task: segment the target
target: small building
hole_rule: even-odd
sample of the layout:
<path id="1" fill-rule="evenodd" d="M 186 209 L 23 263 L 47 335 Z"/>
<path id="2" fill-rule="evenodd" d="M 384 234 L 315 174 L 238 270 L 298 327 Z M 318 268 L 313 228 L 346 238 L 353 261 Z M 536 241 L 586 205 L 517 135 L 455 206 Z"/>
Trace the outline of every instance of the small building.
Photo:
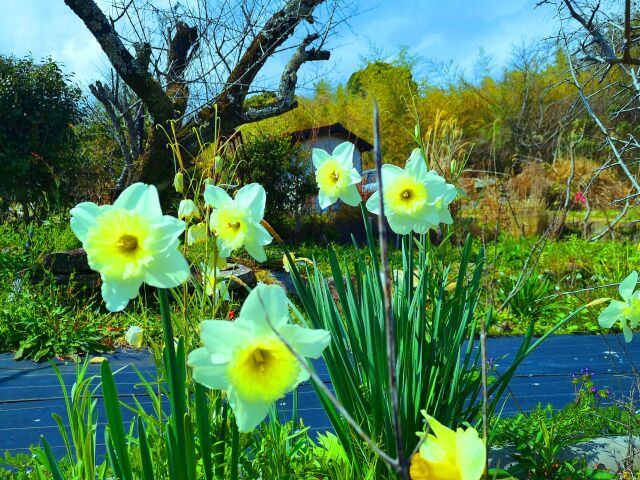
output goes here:
<path id="1" fill-rule="evenodd" d="M 353 159 L 354 166 L 358 172 L 362 174 L 362 153 L 373 150 L 373 145 L 349 130 L 339 123 L 306 129 L 290 133 L 292 140 L 299 144 L 304 149 L 319 148 L 331 153 L 335 147 L 344 142 L 349 141 L 355 145 Z M 311 213 L 322 213 L 317 197 L 312 201 Z M 339 203 L 325 210 L 333 211 L 339 207 Z M 313 171 L 312 163 L 309 168 Z"/>

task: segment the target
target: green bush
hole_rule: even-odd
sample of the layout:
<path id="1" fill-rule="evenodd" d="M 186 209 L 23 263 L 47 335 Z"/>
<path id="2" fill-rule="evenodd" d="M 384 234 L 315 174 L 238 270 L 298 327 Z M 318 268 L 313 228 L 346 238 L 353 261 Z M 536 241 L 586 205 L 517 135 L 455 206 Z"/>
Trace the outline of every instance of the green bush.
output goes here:
<path id="1" fill-rule="evenodd" d="M 18 59 L 14 57 L 0 56 L 0 145 L 0 196 L 3 208 L 7 208 L 14 201 L 22 204 L 24 217 L 29 218 L 31 208 L 35 208 L 35 213 L 42 213 L 46 201 L 64 199 L 74 178 L 73 171 L 81 165 L 77 154 L 78 140 L 73 126 L 81 120 L 81 110 L 78 103 L 81 96 L 79 88 L 71 84 L 67 75 L 63 74 L 57 63 L 49 59 L 39 64 L 30 58 Z"/>
<path id="2" fill-rule="evenodd" d="M 267 198 L 265 218 L 271 219 L 283 214 L 300 214 L 304 212 L 309 196 L 316 192 L 315 180 L 311 173 L 310 157 L 302 153 L 289 137 L 270 134 L 264 134 L 250 139 L 237 150 L 233 159 L 236 176 L 241 184 L 260 183 L 268 193 Z"/>

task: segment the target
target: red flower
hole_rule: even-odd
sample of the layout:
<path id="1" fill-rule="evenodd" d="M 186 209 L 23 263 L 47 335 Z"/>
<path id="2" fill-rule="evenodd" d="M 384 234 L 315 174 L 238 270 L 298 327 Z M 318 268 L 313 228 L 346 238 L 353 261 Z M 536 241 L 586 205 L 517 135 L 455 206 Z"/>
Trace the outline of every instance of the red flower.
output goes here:
<path id="1" fill-rule="evenodd" d="M 228 319 L 231 320 L 235 318 L 235 312 L 234 310 L 230 310 L 228 314 Z"/>
<path id="2" fill-rule="evenodd" d="M 581 192 L 577 192 L 576 191 L 575 200 L 584 204 L 586 201 L 587 200 L 585 195 Z"/>

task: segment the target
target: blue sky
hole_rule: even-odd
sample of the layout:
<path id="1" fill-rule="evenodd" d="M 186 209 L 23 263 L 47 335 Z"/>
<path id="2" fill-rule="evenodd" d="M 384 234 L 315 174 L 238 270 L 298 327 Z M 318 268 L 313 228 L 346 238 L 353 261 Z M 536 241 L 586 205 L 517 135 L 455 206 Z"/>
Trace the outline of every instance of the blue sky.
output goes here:
<path id="1" fill-rule="evenodd" d="M 473 67 L 481 47 L 491 58 L 494 73 L 499 72 L 507 63 L 514 44 L 544 38 L 553 34 L 557 27 L 550 9 L 535 9 L 535 0 L 360 0 L 360 14 L 353 16 L 348 27 L 344 25 L 331 41 L 332 60 L 320 70 L 305 66 L 307 76 L 320 74 L 332 83 L 342 82 L 361 65 L 360 57 L 369 53 L 371 44 L 389 54 L 395 53 L 400 45 L 407 45 L 411 54 L 431 61 L 447 63 L 452 61 L 467 75 L 473 75 Z M 68 9 L 62 0 L 0 0 L 0 53 L 22 56 L 30 53 L 37 58 L 51 56 L 64 64 L 66 71 L 75 73 L 77 81 L 84 86 L 96 79 L 108 68 L 108 64 L 98 45 L 79 19 Z M 286 58 L 279 58 L 267 65 L 267 73 L 275 75 Z"/>

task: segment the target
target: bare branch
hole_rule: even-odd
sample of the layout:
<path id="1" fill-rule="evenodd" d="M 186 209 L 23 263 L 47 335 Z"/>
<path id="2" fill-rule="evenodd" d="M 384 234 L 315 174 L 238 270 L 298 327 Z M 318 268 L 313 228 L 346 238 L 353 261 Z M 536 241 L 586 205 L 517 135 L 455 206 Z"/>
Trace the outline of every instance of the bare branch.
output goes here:
<path id="1" fill-rule="evenodd" d="M 259 108 L 252 108 L 248 109 L 243 112 L 243 120 L 247 123 L 257 121 L 277 115 L 279 115 L 291 110 L 297 106 L 297 101 L 295 98 L 295 92 L 297 83 L 298 71 L 303 64 L 310 61 L 328 60 L 331 56 L 329 51 L 313 48 L 307 50 L 307 46 L 319 38 L 319 35 L 315 34 L 306 37 L 287 64 L 281 78 L 279 90 L 279 98 L 274 102 Z"/>
<path id="2" fill-rule="evenodd" d="M 142 69 L 140 65 L 123 44 L 119 36 L 102 11 L 93 0 L 64 0 L 67 5 L 83 22 L 99 43 L 116 71 L 127 84 L 145 103 L 151 115 L 156 122 L 164 122 L 173 116 L 174 109 L 173 104 L 161 86 L 146 70 Z"/>
<path id="3" fill-rule="evenodd" d="M 232 110 L 237 110 L 239 116 L 242 116 L 242 106 L 252 83 L 267 60 L 293 33 L 298 24 L 304 20 L 312 20 L 311 14 L 314 9 L 325 0 L 288 0 L 283 8 L 271 16 L 262 29 L 253 39 L 245 52 L 227 79 L 224 90 L 218 98 L 216 103 L 230 106 Z M 212 106 L 200 112 L 200 118 L 206 120 L 211 116 Z"/>

